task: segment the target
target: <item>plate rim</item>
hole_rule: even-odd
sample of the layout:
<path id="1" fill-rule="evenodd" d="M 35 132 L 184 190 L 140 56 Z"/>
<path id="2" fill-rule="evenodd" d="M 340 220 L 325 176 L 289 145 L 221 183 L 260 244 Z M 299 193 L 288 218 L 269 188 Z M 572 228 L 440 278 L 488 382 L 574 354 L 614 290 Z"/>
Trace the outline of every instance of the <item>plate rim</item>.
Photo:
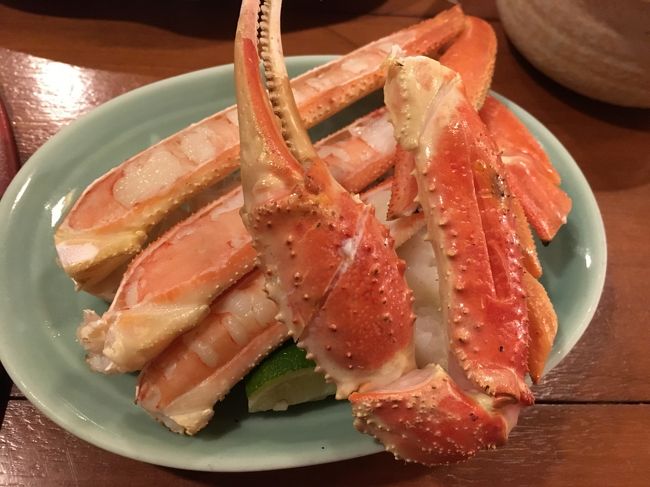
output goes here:
<path id="1" fill-rule="evenodd" d="M 20 371 L 14 360 L 4 360 L 13 354 L 7 346 L 7 333 L 0 333 L 0 359 L 13 382 L 39 411 L 65 431 L 101 449 L 132 459 L 161 466 L 200 471 L 227 472 L 264 471 L 321 464 L 356 458 L 383 451 L 382 445 L 374 444 L 357 454 L 333 455 L 324 460 L 314 457 L 310 461 L 275 463 L 261 468 L 230 464 L 189 464 L 185 461 L 171 458 L 159 459 L 155 453 L 142 453 L 136 444 L 128 448 L 97 440 L 93 435 L 93 430 L 85 427 L 83 423 L 70 420 L 60 413 L 46 401 L 42 401 L 39 393 L 31 390 L 29 375 Z M 0 202 L 0 216 L 9 215 L 22 196 L 33 172 L 41 167 L 41 160 L 47 152 L 73 134 L 78 127 L 93 121 L 142 97 L 155 96 L 157 92 L 180 82 L 191 84 L 205 78 L 216 77 L 233 70 L 233 64 L 229 63 L 174 76 L 145 85 L 118 96 L 92 109 L 59 131 L 34 152 L 10 184 Z M 526 116 L 526 125 L 532 123 L 545 137 L 549 138 L 567 161 L 572 175 L 584 189 L 591 223 L 598 231 L 598 249 L 602 251 L 602 258 L 597 261 L 598 280 L 590 285 L 589 300 L 590 306 L 584 315 L 575 335 L 563 348 L 568 349 L 562 357 L 548 363 L 545 372 L 549 371 L 568 355 L 589 325 L 598 306 L 604 286 L 607 262 L 607 248 L 604 224 L 594 193 L 575 160 L 558 139 L 538 120 L 520 106 L 501 95 L 491 92 L 510 107 Z M 335 55 L 305 55 L 287 57 L 288 62 L 303 62 L 318 65 L 339 57 Z M 0 249 L 4 249 L 8 234 L 5 226 L 0 226 Z M 0 332 L 6 327 L 4 312 L 0 309 Z M 9 297 L 2 295 L 1 302 Z"/>

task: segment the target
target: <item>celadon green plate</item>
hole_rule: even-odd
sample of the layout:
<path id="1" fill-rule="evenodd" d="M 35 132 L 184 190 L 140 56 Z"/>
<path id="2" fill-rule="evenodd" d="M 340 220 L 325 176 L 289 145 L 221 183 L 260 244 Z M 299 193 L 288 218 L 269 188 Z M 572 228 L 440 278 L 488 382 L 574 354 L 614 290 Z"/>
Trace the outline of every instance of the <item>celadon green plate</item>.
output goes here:
<path id="1" fill-rule="evenodd" d="M 383 447 L 353 429 L 349 404 L 332 400 L 295 408 L 285 413 L 247 414 L 243 393 L 237 387 L 226 401 L 216 407 L 215 420 L 195 437 L 183 437 L 167 431 L 133 403 L 135 375 L 103 376 L 90 372 L 84 361 L 84 354 L 75 339 L 75 331 L 85 307 L 103 312 L 107 305 L 88 294 L 75 292 L 72 282 L 57 265 L 53 243 L 54 229 L 73 201 L 90 182 L 116 164 L 162 138 L 234 102 L 233 66 L 221 66 L 165 80 L 125 94 L 89 113 L 51 139 L 26 163 L 0 202 L 0 358 L 15 383 L 42 412 L 67 431 L 99 447 L 131 458 L 167 466 L 208 471 L 245 471 L 284 468 L 329 462 L 379 452 Z M 568 222 L 550 246 L 538 248 L 545 269 L 543 281 L 558 312 L 560 328 L 547 369 L 554 367 L 573 347 L 586 328 L 596 308 L 603 286 L 606 262 L 606 246 L 602 220 L 592 192 L 575 162 L 553 135 L 524 110 L 505 100 L 543 144 L 563 178 L 563 186 L 574 201 Z M 374 96 L 345 111 L 343 115 L 320 126 L 315 136 L 322 135 L 379 103 L 380 97 Z M 295 74 L 331 59 L 328 55 L 289 58 L 290 73 Z"/>

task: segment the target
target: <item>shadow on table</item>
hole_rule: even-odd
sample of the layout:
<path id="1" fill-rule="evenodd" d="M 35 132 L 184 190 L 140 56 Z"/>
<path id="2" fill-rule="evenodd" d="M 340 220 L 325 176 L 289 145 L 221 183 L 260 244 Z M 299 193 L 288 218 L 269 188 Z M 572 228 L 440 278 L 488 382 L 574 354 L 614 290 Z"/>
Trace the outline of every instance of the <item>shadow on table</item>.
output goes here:
<path id="1" fill-rule="evenodd" d="M 194 37 L 231 40 L 235 34 L 236 20 L 239 14 L 240 0 L 169 0 L 164 2 L 147 0 L 136 2 L 119 0 L 111 2 L 93 1 L 67 1 L 45 2 L 37 0 L 5 0 L 3 3 L 13 8 L 42 15 L 78 19 L 96 19 L 130 21 L 151 25 L 187 36 Z M 372 11 L 388 0 L 365 0 L 361 2 L 354 2 L 311 0 L 303 0 L 291 4 L 291 9 L 285 7 L 283 15 L 283 32 L 322 26 L 342 18 L 353 18 Z"/>
<path id="2" fill-rule="evenodd" d="M 398 482 L 409 483 L 426 476 L 429 471 L 427 467 L 411 464 L 400 464 L 387 453 L 379 453 L 367 457 L 330 463 L 325 468 L 321 465 L 260 472 L 224 473 L 196 472 L 172 469 L 165 469 L 181 479 L 200 485 L 248 486 L 253 485 L 307 485 L 311 487 L 322 486 L 356 485 L 360 486 L 371 485 L 392 485 Z"/>
<path id="3" fill-rule="evenodd" d="M 579 111 L 608 123 L 630 129 L 646 132 L 650 131 L 650 110 L 641 108 L 625 107 L 615 105 L 593 99 L 580 94 L 567 88 L 548 77 L 532 65 L 517 49 L 508 39 L 509 48 L 514 57 L 527 73 L 546 90 L 566 104 Z"/>
<path id="4" fill-rule="evenodd" d="M 0 425 L 2 425 L 4 420 L 5 411 L 9 400 L 12 386 L 12 382 L 1 363 L 0 365 Z"/>
<path id="5" fill-rule="evenodd" d="M 567 422 L 567 412 L 560 407 L 546 405 L 538 407 L 529 408 L 522 413 L 519 424 L 513 431 L 507 444 L 495 450 L 479 452 L 477 456 L 464 463 L 430 468 L 414 464 L 408 464 L 395 460 L 389 453 L 381 453 L 361 458 L 336 462 L 324 465 L 262 472 L 220 473 L 194 472 L 171 469 L 164 469 L 183 480 L 198 485 L 248 486 L 253 485 L 294 485 L 325 486 L 354 485 L 363 486 L 403 485 L 459 486 L 470 485 L 526 485 L 530 487 L 540 487 L 548 484 L 544 472 L 563 461 L 565 455 L 560 443 L 562 437 L 570 435 L 570 426 Z M 525 460 L 530 466 L 530 471 L 539 473 L 529 475 L 528 471 L 511 467 Z"/>

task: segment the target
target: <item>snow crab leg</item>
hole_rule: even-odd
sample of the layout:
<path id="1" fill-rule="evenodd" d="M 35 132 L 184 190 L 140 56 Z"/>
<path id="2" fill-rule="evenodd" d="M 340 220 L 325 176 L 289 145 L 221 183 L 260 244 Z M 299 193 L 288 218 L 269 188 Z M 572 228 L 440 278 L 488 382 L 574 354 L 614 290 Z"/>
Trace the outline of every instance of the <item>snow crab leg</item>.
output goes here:
<path id="1" fill-rule="evenodd" d="M 565 223 L 572 204 L 567 194 L 559 187 L 560 177 L 542 148 L 522 123 L 500 102 L 490 95 L 479 113 L 481 118 L 488 128 L 501 153 L 501 157 L 506 169 L 505 174 L 510 188 L 520 202 L 527 219 L 542 241 L 547 243 L 552 240 L 561 226 Z"/>
<path id="2" fill-rule="evenodd" d="M 465 96 L 460 76 L 427 57 L 394 59 L 389 69 L 389 78 L 385 90 L 388 107 L 392 117 L 398 142 L 415 156 L 419 198 L 426 216 L 428 229 L 442 278 L 443 313 L 450 326 L 451 350 L 468 376 L 479 388 L 497 396 L 508 396 L 517 401 L 530 402 L 532 397 L 523 379 L 526 372 L 527 342 L 527 324 L 524 295 L 521 286 L 521 259 L 505 183 L 498 172 L 498 154 L 478 116 Z"/>
<path id="3" fill-rule="evenodd" d="M 288 330 L 285 325 L 276 321 L 277 307 L 264 293 L 264 275 L 256 271 L 246 277 L 213 304 L 207 317 L 196 327 L 176 340 L 141 371 L 136 390 L 136 403 L 174 432 L 193 435 L 205 426 L 213 415 L 214 404 L 222 399 L 236 383 L 264 357 L 288 338 Z"/>
<path id="4" fill-rule="evenodd" d="M 87 361 L 93 370 L 104 373 L 128 372 L 140 369 L 167 346 L 175 337 L 194 326 L 208 313 L 210 301 L 253 268 L 256 255 L 249 236 L 242 224 L 239 212 L 244 197 L 239 186 L 174 227 L 150 246 L 132 262 L 108 311 L 101 318 L 93 311 L 85 310 L 83 322 L 77 332 L 78 339 L 87 352 Z"/>
<path id="5" fill-rule="evenodd" d="M 473 106 L 478 109 L 485 103 L 484 109 L 480 112 L 482 120 L 486 121 L 490 135 L 494 137 L 499 149 L 507 157 L 494 159 L 499 173 L 504 175 L 514 194 L 509 200 L 508 211 L 514 214 L 515 233 L 519 243 L 523 265 L 532 277 L 539 278 L 542 272 L 535 245 L 521 201 L 525 203 L 528 215 L 532 214 L 539 235 L 553 236 L 548 231 L 550 225 L 553 235 L 565 220 L 570 207 L 570 200 L 557 186 L 559 177 L 543 150 L 524 126 L 502 105 L 492 97 L 486 97 L 492 74 L 496 52 L 496 37 L 490 25 L 478 18 L 466 17 L 466 28 L 455 42 L 440 58 L 440 63 L 456 71 L 461 75 L 466 95 Z M 523 284 L 529 303 L 536 303 L 534 312 L 530 313 L 530 325 L 536 332 L 531 334 L 529 361 L 530 375 L 535 383 L 539 380 L 557 328 L 557 318 L 546 293 L 539 283 L 534 284 L 531 279 L 524 279 Z M 395 162 L 395 175 L 389 210 L 390 217 L 411 214 L 417 206 L 417 183 L 415 177 L 415 163 L 413 154 L 398 146 Z"/>
<path id="6" fill-rule="evenodd" d="M 443 318 L 448 327 L 450 349 L 448 371 L 434 364 L 406 375 L 394 383 L 374 391 L 353 394 L 350 398 L 356 417 L 355 426 L 379 439 L 396 455 L 407 460 L 430 464 L 459 461 L 482 449 L 504 443 L 522 405 L 531 404 L 533 397 L 523 379 L 527 369 L 528 336 L 526 303 L 521 283 L 522 272 L 513 222 L 504 209 L 508 203 L 496 170 L 497 153 L 478 116 L 465 96 L 460 77 L 434 61 L 424 58 L 404 58 L 392 60 L 385 92 L 398 143 L 415 155 L 419 199 L 427 219 L 428 235 L 432 242 L 439 270 Z"/>
<path id="7" fill-rule="evenodd" d="M 95 181 L 85 190 L 56 231 L 55 242 L 60 263 L 81 289 L 100 295 L 109 294 L 114 289 L 115 273 L 120 274 L 128 262 L 147 244 L 152 228 L 174 209 L 197 193 L 223 179 L 238 167 L 239 146 L 236 107 L 230 107 L 193 125 L 134 156 Z M 307 126 L 312 126 L 382 85 L 385 77 L 381 62 L 393 44 L 398 45 L 408 54 L 431 53 L 451 42 L 463 29 L 463 14 L 459 8 L 453 8 L 435 17 L 371 43 L 341 58 L 303 74 L 293 81 L 302 119 Z"/>

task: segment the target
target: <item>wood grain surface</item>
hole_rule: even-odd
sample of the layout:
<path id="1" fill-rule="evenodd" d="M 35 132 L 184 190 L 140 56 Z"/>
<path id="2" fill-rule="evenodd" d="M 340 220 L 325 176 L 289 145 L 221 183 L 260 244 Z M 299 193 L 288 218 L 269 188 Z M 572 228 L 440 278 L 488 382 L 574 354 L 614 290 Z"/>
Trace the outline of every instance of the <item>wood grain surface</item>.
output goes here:
<path id="1" fill-rule="evenodd" d="M 535 388 L 538 404 L 524 413 L 507 446 L 495 452 L 486 452 L 467 464 L 431 470 L 398 464 L 385 454 L 323 466 L 254 474 L 209 474 L 179 471 L 144 464 L 104 452 L 69 435 L 40 414 L 4 376 L 0 393 L 3 417 L 0 433 L 0 484 L 9 485 L 240 485 L 308 483 L 314 485 L 554 485 L 647 485 L 650 480 L 650 316 L 648 299 L 650 266 L 650 111 L 613 107 L 572 93 L 537 72 L 507 41 L 491 5 L 472 1 L 469 7 L 492 20 L 499 38 L 499 51 L 493 88 L 525 108 L 549 128 L 571 152 L 592 186 L 601 209 L 608 237 L 609 259 L 604 294 L 589 329 L 570 355 Z M 239 2 L 177 1 L 161 2 L 62 2 L 6 1 L 0 4 L 0 90 L 14 128 L 20 157 L 23 162 L 61 128 L 93 108 L 126 91 L 158 79 L 232 61 L 232 40 Z M 443 1 L 299 2 L 284 18 L 286 55 L 343 53 L 440 10 Z M 70 73 L 75 82 L 62 83 L 60 74 Z"/>
<path id="2" fill-rule="evenodd" d="M 503 485 L 536 487 L 565 485 L 606 486 L 647 486 L 649 470 L 646 441 L 650 434 L 650 404 L 618 404 L 605 407 L 591 404 L 538 405 L 523 414 L 507 445 L 495 451 L 483 452 L 467 463 L 430 469 L 425 467 L 397 462 L 387 453 L 320 466 L 256 473 L 216 473 L 192 472 L 153 466 L 102 451 L 63 431 L 46 418 L 28 401 L 10 401 L 0 433 L 0 469 L 7 484 L 16 485 L 41 483 L 48 486 L 89 485 L 93 487 L 131 485 L 170 485 L 179 486 L 202 485 L 247 486 L 261 485 L 358 486 L 490 486 Z M 646 448 L 645 455 L 639 454 L 639 448 Z"/>

